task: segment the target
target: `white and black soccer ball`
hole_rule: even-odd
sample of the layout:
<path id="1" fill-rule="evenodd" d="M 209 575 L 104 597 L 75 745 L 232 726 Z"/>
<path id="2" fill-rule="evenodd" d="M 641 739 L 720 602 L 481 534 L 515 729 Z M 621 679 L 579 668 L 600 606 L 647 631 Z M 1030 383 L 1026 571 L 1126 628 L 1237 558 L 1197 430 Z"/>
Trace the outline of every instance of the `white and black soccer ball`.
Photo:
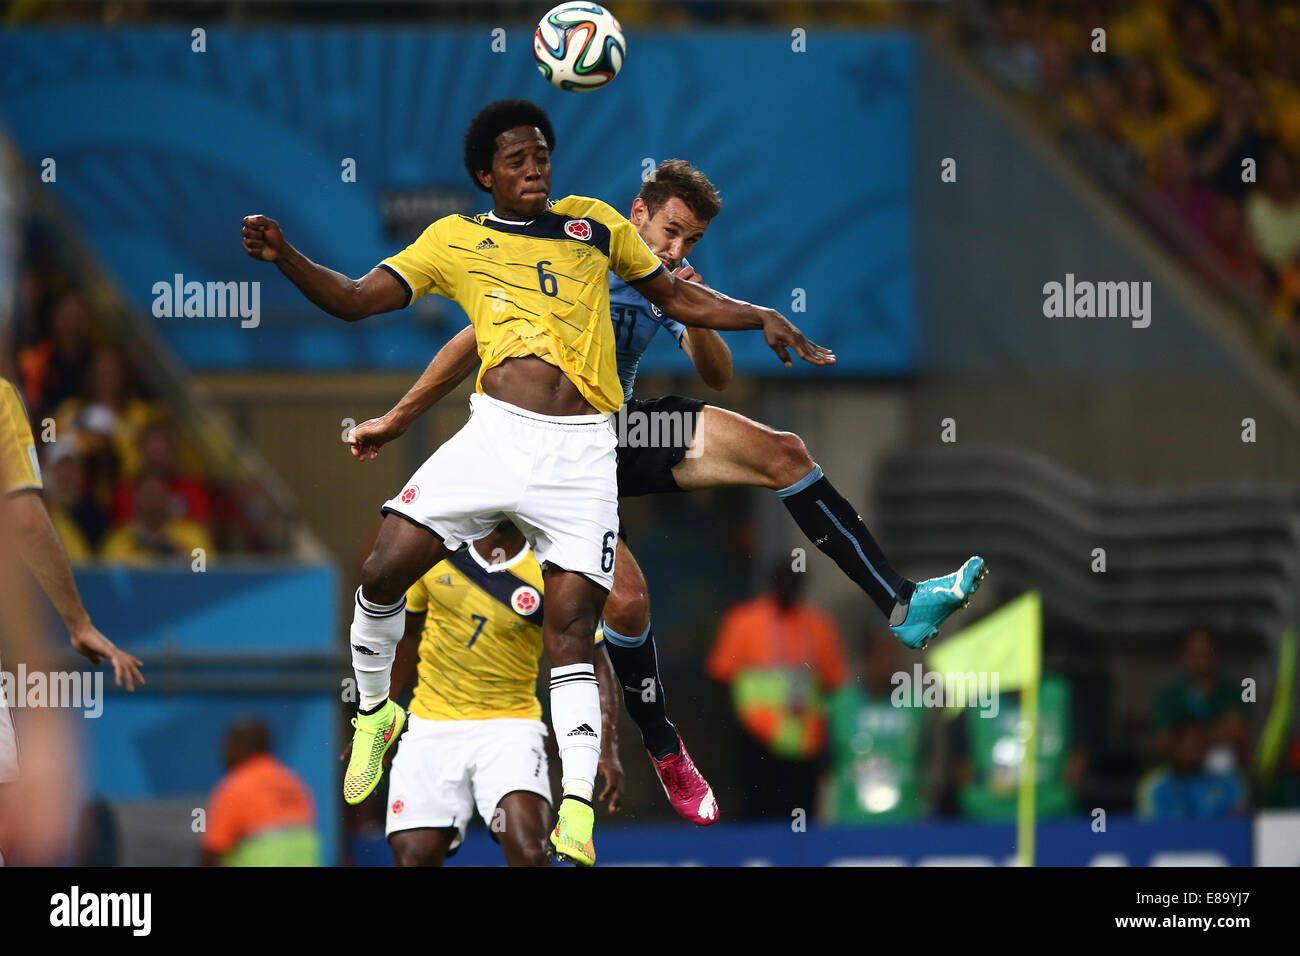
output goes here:
<path id="1" fill-rule="evenodd" d="M 551 84 L 563 90 L 574 91 L 595 90 L 607 84 L 617 75 L 623 65 L 626 49 L 626 42 L 619 22 L 607 9 L 595 3 L 567 2 L 554 7 L 540 21 L 534 36 L 534 54 L 541 72 Z"/>

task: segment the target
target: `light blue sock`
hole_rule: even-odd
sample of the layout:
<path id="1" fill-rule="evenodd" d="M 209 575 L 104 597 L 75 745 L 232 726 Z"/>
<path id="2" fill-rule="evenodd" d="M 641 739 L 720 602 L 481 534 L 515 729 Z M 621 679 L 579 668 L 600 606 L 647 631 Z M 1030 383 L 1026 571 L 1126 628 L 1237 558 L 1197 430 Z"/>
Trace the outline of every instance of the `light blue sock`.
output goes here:
<path id="1" fill-rule="evenodd" d="M 639 636 L 627 636 L 614 631 L 606 622 L 602 621 L 602 625 L 605 639 L 611 643 L 620 647 L 633 648 L 642 646 L 649 636 L 651 629 L 649 623 Z"/>

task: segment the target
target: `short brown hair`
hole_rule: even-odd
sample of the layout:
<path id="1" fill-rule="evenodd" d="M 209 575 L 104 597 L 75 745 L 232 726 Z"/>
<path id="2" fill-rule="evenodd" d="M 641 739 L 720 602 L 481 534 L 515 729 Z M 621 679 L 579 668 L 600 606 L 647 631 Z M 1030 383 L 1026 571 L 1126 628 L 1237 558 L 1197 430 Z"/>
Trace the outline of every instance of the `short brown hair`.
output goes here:
<path id="1" fill-rule="evenodd" d="M 716 189 L 707 177 L 686 160 L 670 159 L 663 161 L 643 184 L 638 195 L 645 203 L 652 218 L 668 199 L 675 197 L 681 200 L 697 218 L 707 223 L 720 212 L 721 200 Z"/>

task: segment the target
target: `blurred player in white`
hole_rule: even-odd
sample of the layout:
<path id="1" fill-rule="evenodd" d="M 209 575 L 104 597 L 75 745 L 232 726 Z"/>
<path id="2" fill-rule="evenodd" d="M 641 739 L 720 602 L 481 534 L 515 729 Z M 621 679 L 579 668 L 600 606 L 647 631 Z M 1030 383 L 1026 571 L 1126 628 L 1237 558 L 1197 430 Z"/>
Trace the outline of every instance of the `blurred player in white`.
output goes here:
<path id="1" fill-rule="evenodd" d="M 12 382 L 0 377 L 0 487 L 4 497 L 0 531 L 60 615 L 68 629 L 73 647 L 97 666 L 106 657 L 113 666 L 116 684 L 132 692 L 137 682 L 143 684 L 139 659 L 120 650 L 95 627 L 81 600 L 65 553 L 41 496 L 43 488 L 35 443 L 24 404 Z M 0 691 L 0 788 L 20 778 L 19 746 L 12 717 Z M 48 660 L 48 654 L 30 625 L 6 627 L 6 639 L 23 644 L 18 656 L 32 666 Z M 25 817 L 14 807 L 0 813 L 0 838 L 14 840 L 23 834 Z M 15 594 L 22 584 L 13 579 L 17 563 L 11 553 L 8 569 L 0 569 L 6 576 L 5 587 Z M 38 772 L 43 775 L 50 760 L 58 758 L 43 746 L 37 749 Z M 48 817 L 46 808 L 27 805 L 27 810 Z M 0 800 L 0 810 L 6 810 L 5 800 Z"/>

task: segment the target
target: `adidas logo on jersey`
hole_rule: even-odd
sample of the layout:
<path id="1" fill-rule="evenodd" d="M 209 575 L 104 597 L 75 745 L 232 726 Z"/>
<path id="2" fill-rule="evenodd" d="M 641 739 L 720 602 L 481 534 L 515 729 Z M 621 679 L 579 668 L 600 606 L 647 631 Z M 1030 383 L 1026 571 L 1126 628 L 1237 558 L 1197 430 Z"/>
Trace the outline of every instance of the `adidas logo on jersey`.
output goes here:
<path id="1" fill-rule="evenodd" d="M 435 584 L 446 586 L 452 586 L 451 576 L 448 573 L 435 578 Z"/>
<path id="2" fill-rule="evenodd" d="M 490 238 L 486 238 L 476 245 L 476 250 L 494 250 L 499 248 Z"/>
<path id="3" fill-rule="evenodd" d="M 597 735 L 587 723 L 583 723 L 573 730 L 568 733 L 567 736 L 582 735 L 596 737 Z"/>

